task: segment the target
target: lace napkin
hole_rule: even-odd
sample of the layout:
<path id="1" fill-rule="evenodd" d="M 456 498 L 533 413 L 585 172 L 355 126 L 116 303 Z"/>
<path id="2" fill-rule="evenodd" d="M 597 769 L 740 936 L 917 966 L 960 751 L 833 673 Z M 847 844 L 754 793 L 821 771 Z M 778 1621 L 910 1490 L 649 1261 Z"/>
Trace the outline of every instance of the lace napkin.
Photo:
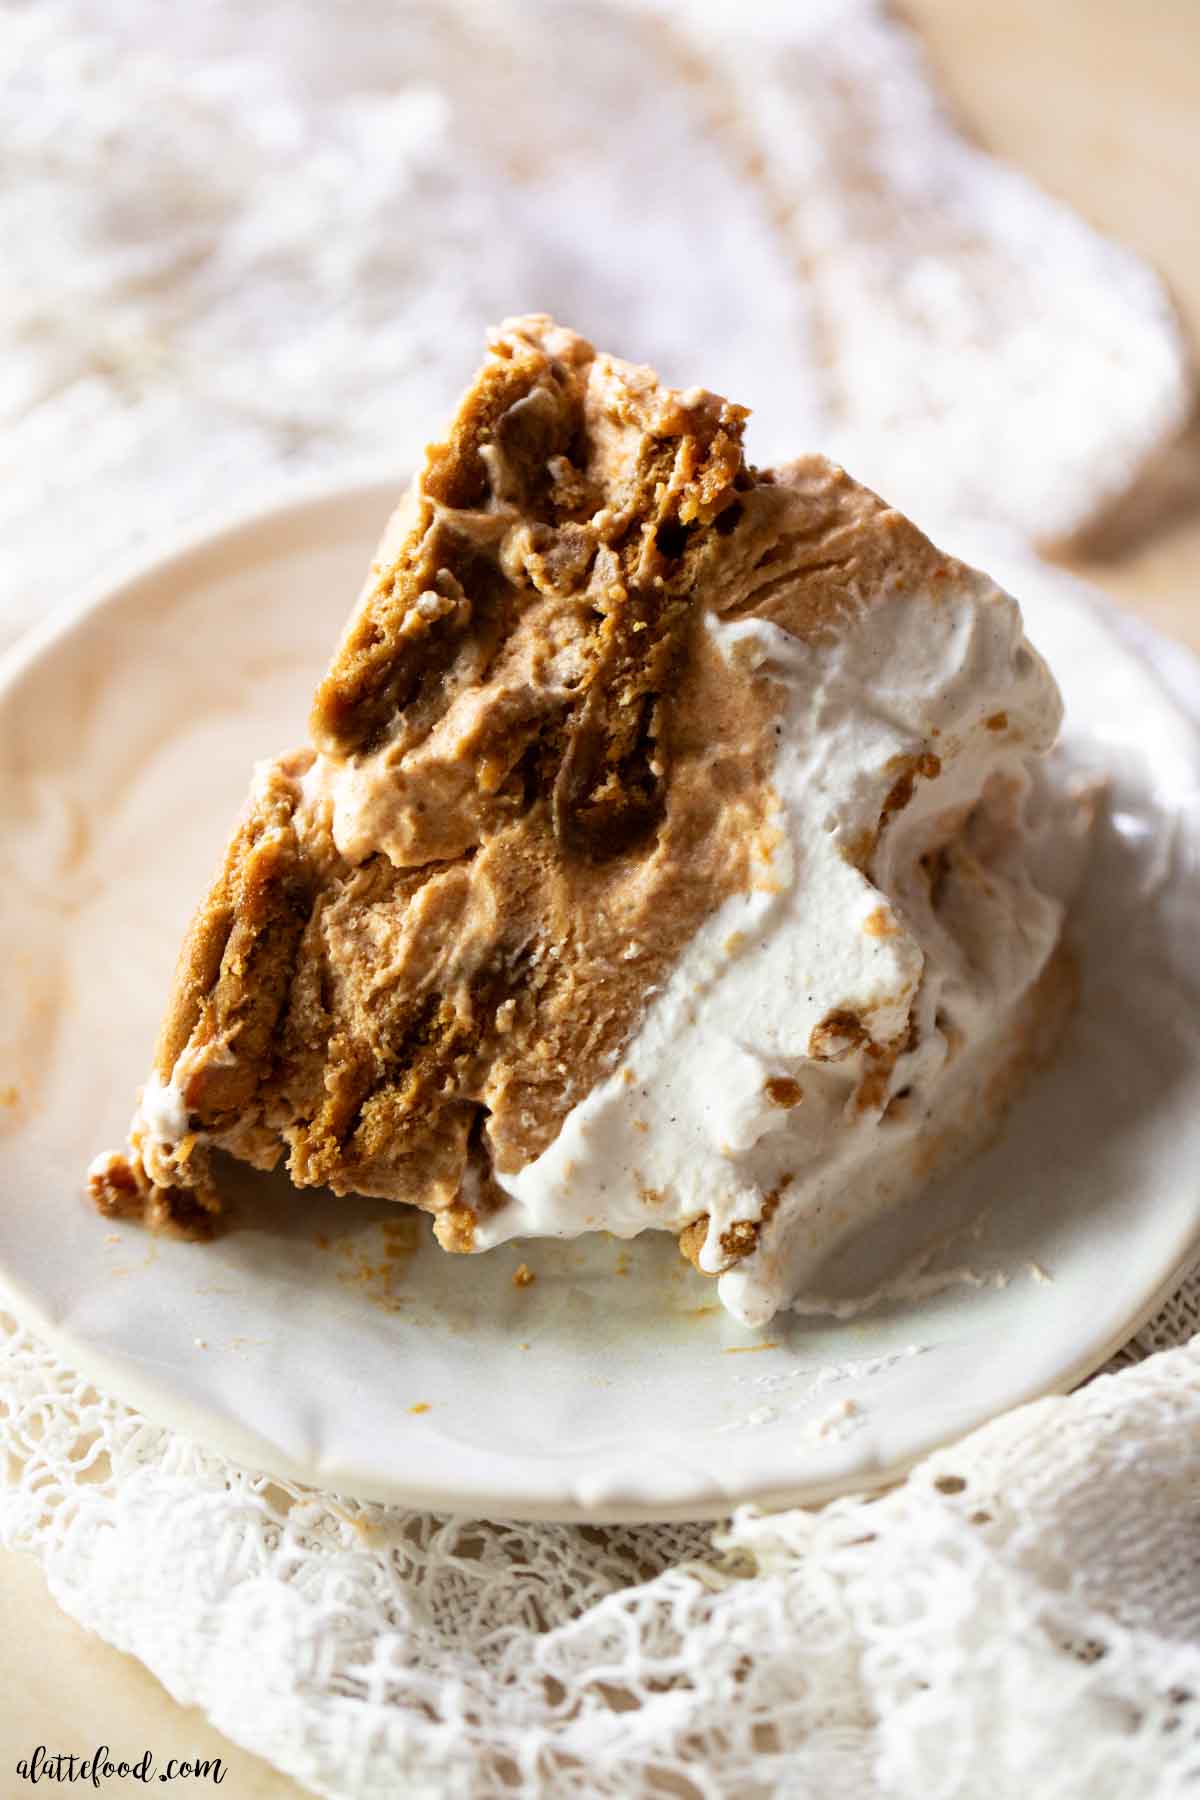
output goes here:
<path id="1" fill-rule="evenodd" d="M 697 375 L 754 405 L 758 459 L 819 444 L 920 516 L 971 513 L 1043 542 L 1069 537 L 1150 478 L 1191 405 L 1185 349 L 1161 286 L 1146 268 L 950 129 L 911 37 L 871 0 L 729 7 L 360 3 L 337 11 L 288 0 L 156 8 L 147 0 L 52 3 L 0 13 L 0 111 L 8 138 L 0 223 L 4 246 L 0 642 L 113 562 L 269 484 L 385 455 L 401 473 L 474 365 L 487 321 L 538 305 L 685 384 Z M 1195 1553 L 1200 1442 L 1200 1285 L 1193 1280 L 1105 1374 L 1075 1395 L 1024 1408 L 927 1461 L 888 1496 L 711 1527 L 575 1528 L 450 1521 L 289 1487 L 233 1465 L 93 1390 L 10 1320 L 0 1318 L 0 1541 L 36 1551 L 58 1601 L 242 1742 L 327 1796 L 643 1795 L 1147 1796 L 1181 1794 L 1200 1774 L 1200 1570 Z"/>

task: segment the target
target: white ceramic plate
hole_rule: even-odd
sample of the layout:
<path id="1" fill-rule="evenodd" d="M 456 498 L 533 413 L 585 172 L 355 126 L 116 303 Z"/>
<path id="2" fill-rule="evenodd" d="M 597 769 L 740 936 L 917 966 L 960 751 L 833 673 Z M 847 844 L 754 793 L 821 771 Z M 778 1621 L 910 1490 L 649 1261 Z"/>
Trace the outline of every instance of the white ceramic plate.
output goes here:
<path id="1" fill-rule="evenodd" d="M 669 1239 L 525 1246 L 467 1260 L 442 1256 L 422 1229 L 412 1250 L 395 1208 L 291 1191 L 285 1180 L 239 1176 L 241 1226 L 207 1247 L 163 1240 L 100 1220 L 81 1197 L 92 1153 L 121 1142 L 187 915 L 211 870 L 255 758 L 302 740 L 309 692 L 344 618 L 394 490 L 379 482 L 303 500 L 193 543 L 28 639 L 0 668 L 0 1277 L 14 1307 L 87 1376 L 158 1418 L 266 1470 L 370 1497 L 501 1516 L 609 1519 L 717 1515 L 735 1502 L 812 1499 L 877 1482 L 1013 1403 L 1071 1384 L 1103 1362 L 1172 1287 L 1200 1240 L 1200 810 L 1196 728 L 1185 703 L 1200 687 L 1190 659 L 1159 646 L 1165 678 L 1064 578 L 990 550 L 989 562 L 1025 600 L 1031 630 L 1064 680 L 1078 754 L 1115 776 L 1080 924 L 1085 998 L 1063 1055 L 984 1158 L 836 1259 L 825 1286 L 850 1297 L 939 1232 L 959 1230 L 940 1260 L 980 1279 L 882 1305 L 849 1320 L 788 1316 L 756 1338 L 714 1309 L 712 1287 L 683 1264 Z M 537 1273 L 532 1287 L 511 1281 L 521 1259 Z"/>

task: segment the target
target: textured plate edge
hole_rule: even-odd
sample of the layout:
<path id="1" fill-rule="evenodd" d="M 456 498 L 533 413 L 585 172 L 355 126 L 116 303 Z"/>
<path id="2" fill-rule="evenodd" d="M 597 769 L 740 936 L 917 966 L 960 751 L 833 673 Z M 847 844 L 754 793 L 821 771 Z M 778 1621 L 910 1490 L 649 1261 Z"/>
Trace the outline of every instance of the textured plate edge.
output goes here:
<path id="1" fill-rule="evenodd" d="M 344 1472 L 316 1470 L 292 1461 L 252 1431 L 241 1432 L 170 1393 L 162 1409 L 157 1404 L 161 1389 L 125 1360 L 88 1345 L 82 1364 L 76 1353 L 78 1341 L 51 1322 L 0 1273 L 0 1295 L 11 1315 L 78 1373 L 162 1429 L 177 1431 L 252 1473 L 340 1497 L 453 1517 L 572 1524 L 710 1523 L 723 1521 L 745 1506 L 766 1513 L 823 1505 L 840 1497 L 881 1492 L 902 1482 L 917 1465 L 936 1452 L 947 1451 L 996 1419 L 1042 1399 L 1067 1395 L 1099 1370 L 1144 1327 L 1181 1283 L 1200 1255 L 1200 1232 L 1198 1228 L 1186 1253 L 1130 1319 L 1063 1372 L 1031 1379 L 1015 1398 L 980 1414 L 965 1430 L 946 1436 L 935 1432 L 905 1456 L 877 1469 L 864 1468 L 849 1478 L 797 1484 L 766 1484 L 735 1499 L 723 1494 L 704 1495 L 695 1502 L 657 1503 L 618 1500 L 593 1504 L 536 1500 L 491 1486 L 486 1493 L 451 1492 L 413 1482 L 402 1488 Z M 160 1411 L 174 1415 L 169 1423 L 160 1421 Z"/>
<path id="2" fill-rule="evenodd" d="M 165 576 L 173 568 L 201 554 L 215 553 L 230 539 L 284 525 L 292 514 L 378 501 L 381 517 L 399 498 L 409 477 L 405 471 L 395 473 L 378 463 L 352 466 L 336 479 L 286 482 L 272 486 L 254 505 L 232 511 L 226 508 L 204 515 L 153 545 L 127 557 L 115 559 L 101 574 L 52 609 L 45 618 L 24 630 L 0 654 L 0 703 L 32 665 L 84 622 L 118 605 L 130 589 Z"/>

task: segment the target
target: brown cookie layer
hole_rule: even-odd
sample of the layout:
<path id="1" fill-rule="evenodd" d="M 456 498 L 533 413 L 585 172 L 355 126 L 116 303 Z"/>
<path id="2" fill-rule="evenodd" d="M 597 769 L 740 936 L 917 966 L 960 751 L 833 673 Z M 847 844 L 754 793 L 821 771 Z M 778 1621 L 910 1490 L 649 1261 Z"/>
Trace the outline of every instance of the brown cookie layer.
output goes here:
<path id="1" fill-rule="evenodd" d="M 761 474 L 743 460 L 744 410 L 698 388 L 682 394 L 537 316 L 502 328 L 454 421 L 390 523 L 370 579 L 313 703 L 312 746 L 261 769 L 216 881 L 199 909 L 184 947 L 156 1054 L 156 1076 L 186 1110 L 186 1128 L 170 1135 L 147 1106 L 135 1117 L 128 1164 L 109 1163 L 92 1180 L 100 1205 L 186 1226 L 220 1208 L 210 1161 L 214 1145 L 265 1168 L 285 1158 L 293 1181 L 407 1201 L 434 1211 L 446 1247 L 469 1248 L 474 1217 L 496 1201 L 490 1171 L 517 1171 L 553 1140 L 568 1110 L 609 1070 L 704 918 L 754 879 L 755 853 L 769 858 L 778 691 L 769 680 L 723 661 L 706 620 L 758 616 L 811 641 L 827 641 L 870 604 L 959 573 L 905 520 L 820 457 Z"/>

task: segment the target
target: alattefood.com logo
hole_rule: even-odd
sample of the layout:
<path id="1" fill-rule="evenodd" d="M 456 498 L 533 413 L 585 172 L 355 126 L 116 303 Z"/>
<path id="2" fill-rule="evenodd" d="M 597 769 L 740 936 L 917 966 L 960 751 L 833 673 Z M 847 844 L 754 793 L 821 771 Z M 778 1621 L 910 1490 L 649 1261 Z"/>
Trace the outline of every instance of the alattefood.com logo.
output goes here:
<path id="1" fill-rule="evenodd" d="M 148 1784 L 200 1779 L 219 1784 L 224 1780 L 226 1771 L 220 1758 L 170 1758 L 158 1763 L 149 1749 L 134 1760 L 116 1757 L 106 1745 L 98 1747 L 90 1757 L 50 1752 L 45 1745 L 40 1745 L 28 1756 L 17 1762 L 17 1777 L 32 1784 L 41 1782 L 84 1783 L 98 1789 L 114 1779 L 131 1779 Z"/>

